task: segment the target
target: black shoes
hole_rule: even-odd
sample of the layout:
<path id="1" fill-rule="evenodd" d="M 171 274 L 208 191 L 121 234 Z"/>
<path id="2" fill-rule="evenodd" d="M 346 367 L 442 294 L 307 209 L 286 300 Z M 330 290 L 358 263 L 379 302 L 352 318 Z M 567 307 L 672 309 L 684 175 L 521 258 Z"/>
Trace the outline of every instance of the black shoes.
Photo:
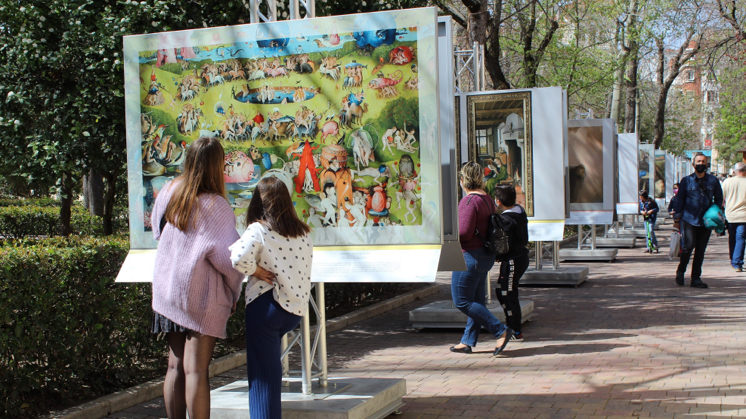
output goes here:
<path id="1" fill-rule="evenodd" d="M 513 330 L 508 327 L 507 326 L 504 332 L 504 333 L 500 336 L 504 338 L 501 344 L 501 345 L 496 347 L 493 353 L 493 356 L 495 356 L 502 352 L 503 350 L 511 339 L 513 335 Z"/>
<path id="2" fill-rule="evenodd" d="M 683 286 L 684 284 L 684 273 L 678 273 L 677 271 L 675 280 L 677 285 L 679 286 Z"/>
<path id="3" fill-rule="evenodd" d="M 708 285 L 699 279 L 695 280 L 692 280 L 690 286 L 694 288 L 699 288 L 704 289 L 708 288 Z"/>
<path id="4" fill-rule="evenodd" d="M 452 346 L 449 348 L 451 352 L 468 354 L 472 353 L 472 350 L 470 346 L 466 345 L 467 346 L 460 347 Z"/>

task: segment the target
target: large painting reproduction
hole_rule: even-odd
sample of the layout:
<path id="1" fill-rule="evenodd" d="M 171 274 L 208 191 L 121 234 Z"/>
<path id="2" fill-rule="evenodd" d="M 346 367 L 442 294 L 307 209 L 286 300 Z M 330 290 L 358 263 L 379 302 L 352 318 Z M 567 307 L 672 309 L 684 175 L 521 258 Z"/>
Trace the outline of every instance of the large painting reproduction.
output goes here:
<path id="1" fill-rule="evenodd" d="M 570 204 L 602 203 L 604 199 L 604 174 L 603 169 L 604 157 L 603 126 L 586 126 L 582 127 L 568 127 L 569 175 Z"/>
<path id="2" fill-rule="evenodd" d="M 496 187 L 500 185 L 514 185 L 517 193 L 517 202 L 525 208 L 528 216 L 533 216 L 533 186 L 531 108 L 531 91 L 525 92 L 477 94 L 467 96 L 468 139 L 469 143 L 469 159 L 478 161 L 484 168 L 484 176 L 487 192 L 493 194 Z"/>
<path id="3" fill-rule="evenodd" d="M 440 243 L 440 203 L 435 11 L 431 8 L 127 36 L 124 41 L 131 235 L 131 247 L 143 249 L 156 247 L 150 231 L 150 209 L 161 188 L 181 172 L 188 145 L 201 136 L 219 137 L 226 152 L 224 174 L 230 202 L 237 217 L 240 232 L 244 227 L 244 215 L 258 180 L 271 175 L 282 180 L 290 190 L 296 213 L 311 226 L 315 245 L 417 244 Z"/>

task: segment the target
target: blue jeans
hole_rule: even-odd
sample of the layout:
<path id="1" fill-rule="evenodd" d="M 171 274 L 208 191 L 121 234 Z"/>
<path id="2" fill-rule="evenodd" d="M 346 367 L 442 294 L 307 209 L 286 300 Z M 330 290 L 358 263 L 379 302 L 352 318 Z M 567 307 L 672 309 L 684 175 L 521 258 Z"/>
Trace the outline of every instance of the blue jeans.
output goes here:
<path id="1" fill-rule="evenodd" d="M 743 268 L 744 258 L 744 251 L 746 248 L 746 223 L 728 223 L 729 245 L 731 260 L 731 265 L 735 268 Z"/>
<path id="2" fill-rule="evenodd" d="M 467 266 L 467 271 L 453 271 L 452 276 L 451 292 L 453 301 L 456 307 L 468 317 L 461 343 L 471 347 L 475 346 L 482 326 L 496 337 L 501 336 L 506 328 L 485 306 L 485 281 L 488 273 L 495 261 L 495 257 L 487 253 L 484 248 L 463 251 L 463 255 Z"/>
<path id="3" fill-rule="evenodd" d="M 272 291 L 268 291 L 247 305 L 245 309 L 247 374 L 249 386 L 249 410 L 251 419 L 281 418 L 281 386 L 282 376 L 281 353 L 281 337 L 299 324 L 301 317 L 285 311 L 274 299 Z"/>
<path id="4" fill-rule="evenodd" d="M 649 224 L 649 230 L 646 229 L 646 232 L 649 231 L 650 238 L 650 242 L 652 245 L 653 249 L 657 249 L 658 247 L 657 238 L 655 234 L 655 221 L 652 221 L 648 219 L 646 219 L 644 223 Z"/>

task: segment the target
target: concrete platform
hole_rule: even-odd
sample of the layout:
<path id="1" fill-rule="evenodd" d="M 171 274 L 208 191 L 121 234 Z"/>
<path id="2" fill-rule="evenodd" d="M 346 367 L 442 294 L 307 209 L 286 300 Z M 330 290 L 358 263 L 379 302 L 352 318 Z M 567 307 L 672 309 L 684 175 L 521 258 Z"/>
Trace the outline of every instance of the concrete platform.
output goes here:
<path id="1" fill-rule="evenodd" d="M 522 287 L 551 286 L 577 287 L 586 281 L 588 276 L 589 270 L 589 266 L 561 266 L 555 270 L 550 268 L 538 271 L 533 268 L 528 269 L 521 278 L 520 285 Z"/>
<path id="2" fill-rule="evenodd" d="M 410 325 L 415 328 L 463 328 L 468 317 L 456 308 L 451 300 L 440 300 L 428 304 L 410 311 L 409 316 Z M 521 306 L 522 322 L 530 320 L 533 314 L 534 306 L 533 301 L 521 299 L 520 302 Z M 495 298 L 492 303 L 487 304 L 488 310 L 502 322 L 505 322 L 505 316 L 502 308 Z"/>
<path id="3" fill-rule="evenodd" d="M 559 249 L 559 255 L 560 261 L 604 261 L 613 262 L 616 258 L 618 251 L 617 249 L 600 249 Z"/>
<path id="4" fill-rule="evenodd" d="M 596 237 L 596 247 L 607 248 L 636 248 L 636 237 Z M 586 241 L 586 245 L 590 245 L 590 241 Z"/>
<path id="5" fill-rule="evenodd" d="M 286 419 L 301 418 L 324 419 L 350 419 L 383 418 L 397 411 L 403 404 L 402 399 L 406 392 L 406 380 L 393 378 L 330 378 L 327 387 L 323 388 L 314 383 L 311 395 L 302 395 L 300 379 L 292 379 L 289 387 L 284 387 L 282 397 L 282 416 Z M 211 417 L 215 419 L 244 419 L 249 417 L 248 383 L 243 379 L 211 391 Z"/>

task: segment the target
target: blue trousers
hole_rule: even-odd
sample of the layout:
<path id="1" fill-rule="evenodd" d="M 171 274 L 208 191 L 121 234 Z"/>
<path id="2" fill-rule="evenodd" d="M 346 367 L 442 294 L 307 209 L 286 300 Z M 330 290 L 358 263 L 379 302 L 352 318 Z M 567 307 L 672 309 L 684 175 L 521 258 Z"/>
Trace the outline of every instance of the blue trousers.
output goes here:
<path id="1" fill-rule="evenodd" d="M 249 411 L 251 419 L 281 418 L 281 386 L 282 376 L 281 353 L 281 339 L 284 334 L 298 326 L 301 317 L 287 312 L 274 300 L 272 291 L 268 291 L 247 305 L 245 310 L 247 373 L 249 388 Z"/>
<path id="2" fill-rule="evenodd" d="M 744 251 L 746 247 L 746 223 L 728 223 L 729 244 L 729 248 L 731 260 L 731 264 L 734 268 L 739 267 L 743 268 L 744 260 Z"/>
<path id="3" fill-rule="evenodd" d="M 482 248 L 465 251 L 463 255 L 467 266 L 467 271 L 453 271 L 452 276 L 451 292 L 453 301 L 456 307 L 468 317 L 461 343 L 472 347 L 476 345 L 480 331 L 480 327 L 484 327 L 496 337 L 501 336 L 506 328 L 485 306 L 485 281 L 488 273 L 495 261 L 494 255 L 490 255 Z"/>

